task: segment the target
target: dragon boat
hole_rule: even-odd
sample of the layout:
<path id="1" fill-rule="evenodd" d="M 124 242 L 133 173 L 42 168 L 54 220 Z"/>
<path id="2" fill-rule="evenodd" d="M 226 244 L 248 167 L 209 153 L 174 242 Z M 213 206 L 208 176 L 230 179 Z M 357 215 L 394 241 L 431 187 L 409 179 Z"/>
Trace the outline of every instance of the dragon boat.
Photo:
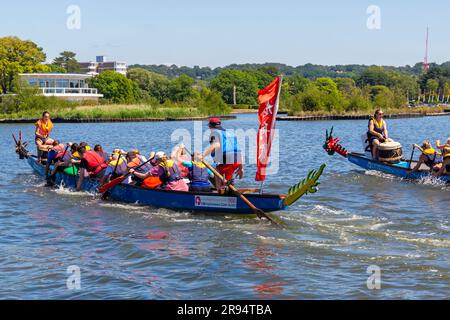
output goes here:
<path id="1" fill-rule="evenodd" d="M 326 139 L 323 147 L 328 154 L 328 155 L 332 156 L 337 153 L 345 158 L 350 162 L 364 169 L 377 171 L 392 175 L 400 178 L 412 180 L 421 180 L 427 178 L 432 177 L 431 169 L 423 163 L 417 171 L 411 171 L 416 166 L 418 162 L 413 159 L 413 153 L 410 160 L 398 156 L 399 152 L 392 155 L 393 161 L 381 161 L 373 159 L 369 152 L 365 153 L 347 151 L 340 143 L 340 139 L 333 137 L 333 127 L 330 131 L 326 130 Z M 448 173 L 435 178 L 450 184 L 450 176 Z"/>
<path id="2" fill-rule="evenodd" d="M 220 195 L 216 192 L 209 193 L 172 191 L 157 189 L 146 189 L 138 186 L 127 184 L 118 184 L 109 190 L 107 198 L 116 201 L 144 205 L 159 208 L 164 208 L 178 211 L 201 212 L 235 214 L 254 214 L 254 211 L 236 194 L 231 193 L 224 195 Z M 287 194 L 283 194 L 261 193 L 259 189 L 239 189 L 254 206 L 266 212 L 273 212 L 283 210 L 297 201 L 303 196 L 310 193 L 314 193 L 318 191 L 319 179 L 325 168 L 323 164 L 319 169 L 310 171 L 307 177 L 289 189 Z M 20 159 L 26 160 L 35 173 L 45 179 L 45 165 L 37 161 L 37 156 L 33 155 L 26 149 L 27 143 L 22 143 L 21 135 L 18 141 L 13 135 L 16 145 L 16 153 L 18 153 Z M 55 184 L 74 190 L 79 176 L 73 174 L 69 174 L 64 172 L 57 172 L 56 177 Z M 100 186 L 100 181 L 88 178 L 83 180 L 82 190 L 91 193 L 97 193 Z"/>

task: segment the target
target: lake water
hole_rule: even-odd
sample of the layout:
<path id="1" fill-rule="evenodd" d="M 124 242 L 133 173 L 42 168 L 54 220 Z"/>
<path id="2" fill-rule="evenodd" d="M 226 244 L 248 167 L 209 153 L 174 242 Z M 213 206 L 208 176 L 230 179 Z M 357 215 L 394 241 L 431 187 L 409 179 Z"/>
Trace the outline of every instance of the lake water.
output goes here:
<path id="1" fill-rule="evenodd" d="M 0 299 L 316 299 L 441 299 L 450 297 L 450 188 L 430 181 L 414 183 L 386 175 L 362 170 L 338 156 L 329 157 L 322 149 L 326 129 L 334 125 L 336 134 L 350 151 L 361 151 L 361 135 L 366 129 L 367 121 L 322 121 L 318 122 L 279 122 L 280 137 L 280 172 L 275 176 L 270 176 L 265 186 L 268 191 L 283 192 L 323 163 L 328 163 L 318 193 L 306 196 L 288 210 L 277 214 L 287 227 L 281 230 L 255 218 L 202 215 L 100 201 L 87 193 L 73 193 L 63 189 L 49 189 L 13 151 L 11 132 L 23 131 L 24 139 L 32 143 L 34 125 L 0 125 L 0 148 L 4 150 L 0 174 Z M 173 131 L 180 128 L 194 131 L 193 122 L 164 122 L 156 123 L 57 124 L 53 133 L 63 141 L 88 141 L 93 144 L 101 142 L 107 152 L 118 145 L 126 150 L 136 146 L 146 153 L 152 150 L 167 149 L 173 145 L 170 138 Z M 445 140 L 450 134 L 448 116 L 416 119 L 388 120 L 392 137 L 403 143 L 406 156 L 411 152 L 411 143 L 421 143 L 425 138 Z M 257 128 L 256 115 L 241 115 L 237 119 L 224 122 L 227 128 Z M 381 290 L 368 290 L 367 283 L 369 266 L 378 266 L 381 271 Z M 81 289 L 69 290 L 66 283 L 70 275 L 67 271 L 69 266 L 79 266 Z M 258 186 L 254 180 L 255 165 L 249 165 L 242 186 Z"/>

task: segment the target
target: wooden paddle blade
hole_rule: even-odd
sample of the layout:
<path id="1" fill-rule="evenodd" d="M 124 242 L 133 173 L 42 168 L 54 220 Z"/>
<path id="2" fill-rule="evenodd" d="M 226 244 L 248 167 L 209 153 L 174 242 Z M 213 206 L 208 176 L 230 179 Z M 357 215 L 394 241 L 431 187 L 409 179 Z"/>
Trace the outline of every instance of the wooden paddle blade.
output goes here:
<path id="1" fill-rule="evenodd" d="M 99 193 L 104 193 L 112 188 L 117 185 L 123 182 L 127 177 L 128 176 L 121 176 L 103 185 L 99 188 Z"/>

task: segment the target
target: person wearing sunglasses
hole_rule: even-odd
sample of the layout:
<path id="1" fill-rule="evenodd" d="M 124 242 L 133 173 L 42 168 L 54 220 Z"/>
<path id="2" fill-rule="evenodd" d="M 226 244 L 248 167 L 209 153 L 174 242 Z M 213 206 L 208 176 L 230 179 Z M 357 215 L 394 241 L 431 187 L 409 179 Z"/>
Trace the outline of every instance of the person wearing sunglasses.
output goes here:
<path id="1" fill-rule="evenodd" d="M 386 122 L 383 119 L 383 112 L 381 109 L 377 109 L 374 114 L 374 116 L 370 118 L 368 126 L 368 131 L 367 133 L 369 145 L 370 145 L 373 159 L 377 161 L 378 155 L 378 148 L 380 144 L 384 142 L 391 141 L 389 138 L 387 126 Z"/>

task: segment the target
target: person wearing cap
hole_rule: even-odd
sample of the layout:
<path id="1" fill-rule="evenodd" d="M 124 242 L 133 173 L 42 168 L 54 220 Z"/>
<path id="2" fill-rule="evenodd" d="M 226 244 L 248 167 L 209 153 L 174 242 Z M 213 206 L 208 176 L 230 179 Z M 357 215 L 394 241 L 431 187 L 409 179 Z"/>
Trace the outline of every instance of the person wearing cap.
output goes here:
<path id="1" fill-rule="evenodd" d="M 216 164 L 216 169 L 225 179 L 231 183 L 233 183 L 233 179 L 235 172 L 241 180 L 244 173 L 242 162 L 243 163 L 242 155 L 238 143 L 237 138 L 234 132 L 223 129 L 220 118 L 211 118 L 209 122 L 209 127 L 211 131 L 210 138 L 210 145 L 203 154 L 204 159 L 210 154 Z M 215 181 L 216 187 L 219 193 L 223 193 L 224 185 L 223 181 L 217 177 L 215 177 Z"/>
<path id="2" fill-rule="evenodd" d="M 164 190 L 177 191 L 182 191 L 186 192 L 190 190 L 188 186 L 182 177 L 180 171 L 178 167 L 173 160 L 169 160 L 164 152 L 159 152 L 155 154 L 154 162 L 156 166 L 147 173 L 139 173 L 134 169 L 130 169 L 130 173 L 135 176 L 143 180 L 144 180 L 150 177 L 158 177 L 162 183 L 160 188 Z"/>
<path id="3" fill-rule="evenodd" d="M 387 126 L 386 122 L 383 119 L 383 112 L 381 109 L 377 109 L 374 114 L 374 116 L 369 119 L 367 135 L 370 148 L 372 152 L 372 158 L 377 161 L 378 157 L 378 147 L 381 143 L 385 142 L 392 141 L 389 137 Z"/>

